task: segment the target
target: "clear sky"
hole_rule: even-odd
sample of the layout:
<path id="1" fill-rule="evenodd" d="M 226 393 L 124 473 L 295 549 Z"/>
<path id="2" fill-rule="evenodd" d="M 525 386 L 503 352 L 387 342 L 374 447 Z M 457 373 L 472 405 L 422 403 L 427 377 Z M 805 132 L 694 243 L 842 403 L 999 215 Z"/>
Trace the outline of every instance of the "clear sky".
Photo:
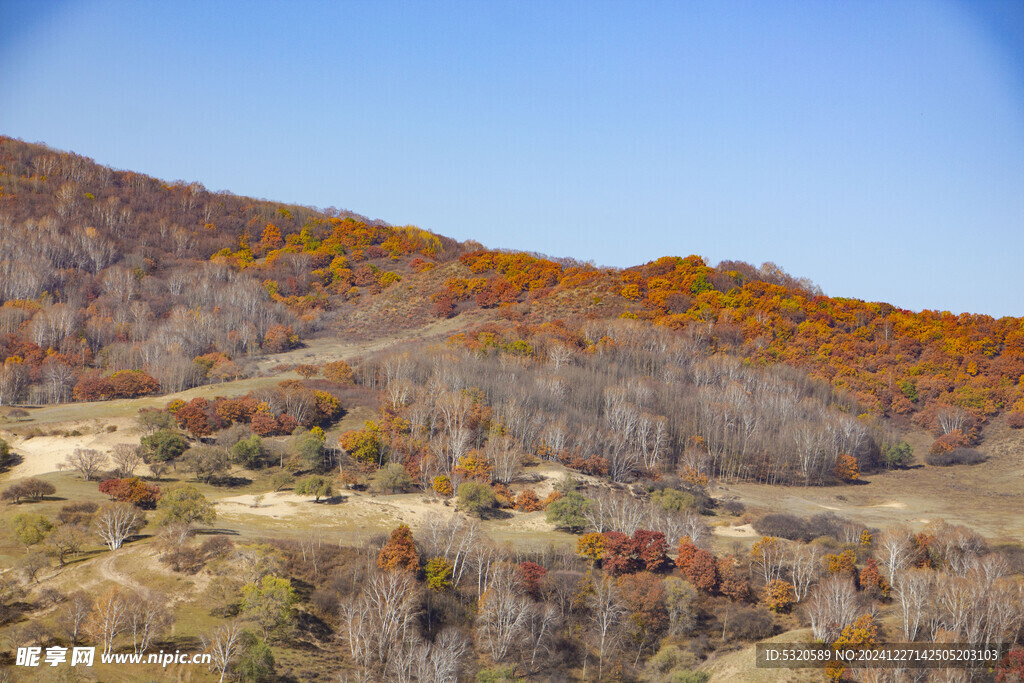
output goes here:
<path id="1" fill-rule="evenodd" d="M 830 295 L 886 301 L 905 308 L 1024 316 L 1024 3 L 1017 1 L 672 1 L 260 2 L 0 1 L 0 133 L 88 155 L 101 163 L 169 179 L 200 180 L 207 188 L 321 207 L 336 206 L 401 225 L 409 223 L 461 239 L 626 267 L 669 254 L 776 263 L 795 275 L 812 278 Z"/>

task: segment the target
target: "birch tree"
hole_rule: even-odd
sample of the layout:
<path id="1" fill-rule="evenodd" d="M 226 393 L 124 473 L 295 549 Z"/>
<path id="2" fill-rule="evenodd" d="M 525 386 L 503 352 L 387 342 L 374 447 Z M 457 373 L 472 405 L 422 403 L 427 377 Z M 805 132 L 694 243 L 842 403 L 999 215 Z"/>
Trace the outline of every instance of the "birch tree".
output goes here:
<path id="1" fill-rule="evenodd" d="M 103 507 L 94 519 L 94 527 L 97 534 L 107 547 L 112 551 L 119 549 L 127 538 L 135 533 L 144 523 L 144 514 L 132 505 L 127 503 L 114 503 Z"/>

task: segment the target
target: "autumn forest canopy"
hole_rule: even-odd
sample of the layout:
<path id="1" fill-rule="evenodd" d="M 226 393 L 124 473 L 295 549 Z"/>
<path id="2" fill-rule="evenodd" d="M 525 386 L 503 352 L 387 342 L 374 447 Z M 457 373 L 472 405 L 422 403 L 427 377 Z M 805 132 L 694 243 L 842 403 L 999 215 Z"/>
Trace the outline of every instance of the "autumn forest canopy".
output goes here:
<path id="1" fill-rule="evenodd" d="M 314 209 L 209 192 L 197 183 L 167 183 L 129 171 L 115 171 L 78 156 L 4 137 L 0 143 L 0 303 L 1 403 L 53 402 L 135 396 L 245 376 L 246 359 L 298 346 L 306 336 L 346 329 L 380 311 L 389 292 L 420 304 L 402 320 L 381 315 L 383 325 L 414 325 L 430 315 L 442 318 L 489 312 L 500 337 L 526 344 L 553 323 L 564 327 L 565 345 L 591 354 L 600 341 L 582 333 L 586 321 L 631 319 L 693 341 L 710 356 L 729 355 L 749 368 L 786 364 L 826 383 L 863 413 L 942 430 L 936 414 L 954 412 L 968 442 L 986 421 L 1006 411 L 1019 421 L 1024 410 L 1024 320 L 930 311 L 912 312 L 887 304 L 824 296 L 810 283 L 790 276 L 776 266 L 727 261 L 711 268 L 697 256 L 664 258 L 622 271 L 532 254 L 488 250 L 411 227 L 395 227 L 343 211 Z M 461 335 L 456 342 L 471 347 L 480 343 L 478 336 Z"/>

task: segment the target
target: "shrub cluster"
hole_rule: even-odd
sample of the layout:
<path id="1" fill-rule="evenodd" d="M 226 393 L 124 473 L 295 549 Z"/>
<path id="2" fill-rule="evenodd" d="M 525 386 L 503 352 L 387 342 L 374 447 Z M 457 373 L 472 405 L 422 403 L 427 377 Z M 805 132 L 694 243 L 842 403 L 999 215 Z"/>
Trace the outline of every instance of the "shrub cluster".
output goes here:
<path id="1" fill-rule="evenodd" d="M 821 514 L 804 519 L 791 514 L 781 513 L 772 513 L 763 516 L 752 523 L 753 529 L 763 536 L 771 536 L 794 541 L 809 542 L 816 538 L 824 536 L 839 538 L 845 528 L 855 524 L 852 521 L 829 513 Z"/>
<path id="2" fill-rule="evenodd" d="M 968 448 L 957 448 L 949 451 L 938 453 L 931 453 L 926 458 L 927 464 L 934 466 L 949 466 L 961 464 L 972 465 L 982 463 L 988 459 L 976 449 Z"/>

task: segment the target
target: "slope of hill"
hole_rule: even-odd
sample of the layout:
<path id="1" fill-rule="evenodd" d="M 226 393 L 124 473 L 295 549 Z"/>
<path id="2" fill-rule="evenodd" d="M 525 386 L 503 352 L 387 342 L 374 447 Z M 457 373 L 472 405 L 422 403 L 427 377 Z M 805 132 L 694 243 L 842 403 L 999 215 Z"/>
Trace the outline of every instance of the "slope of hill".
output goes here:
<path id="1" fill-rule="evenodd" d="M 71 398 L 76 379 L 91 370 L 146 369 L 170 392 L 208 379 L 212 368 L 192 368 L 193 358 L 214 352 L 235 359 L 265 351 L 280 351 L 319 331 L 375 336 L 427 323 L 430 315 L 450 317 L 474 310 L 528 325 L 561 319 L 577 330 L 584 319 L 628 316 L 706 339 L 715 349 L 758 364 L 785 363 L 805 370 L 855 398 L 865 411 L 946 433 L 953 424 L 972 442 L 987 419 L 1009 410 L 1024 422 L 1024 319 L 907 311 L 885 304 L 822 296 L 810 283 L 792 278 L 771 263 L 758 268 L 737 261 L 711 268 L 698 257 L 668 257 L 623 271 L 527 254 L 487 251 L 412 227 L 393 227 L 345 212 L 318 210 L 209 192 L 197 184 L 166 183 L 134 173 L 109 170 L 79 156 L 3 137 L 0 141 L 0 209 L 4 258 L 0 263 L 0 333 L 5 334 L 2 356 L 21 358 L 30 372 L 7 371 L 0 401 L 17 402 L 28 389 L 34 402 Z M 936 419 L 939 411 L 956 413 L 953 421 Z M 49 371 L 44 381 L 42 367 L 50 349 Z"/>
<path id="2" fill-rule="evenodd" d="M 14 664 L 14 647 L 92 643 L 118 651 L 204 651 L 215 656 L 209 667 L 171 666 L 166 674 L 188 680 L 614 680 L 817 680 L 818 672 L 754 670 L 753 643 L 771 638 L 852 645 L 935 640 L 1017 643 L 1024 618 L 1020 501 L 1024 319 L 911 312 L 886 305 L 826 296 L 775 266 L 668 257 L 626 270 L 463 244 L 412 226 L 396 227 L 353 214 L 249 199 L 101 167 L 79 156 L 0 137 L 0 495 L 0 667 Z M 100 664 L 94 674 L 106 680 L 137 680 L 144 673 Z"/>

